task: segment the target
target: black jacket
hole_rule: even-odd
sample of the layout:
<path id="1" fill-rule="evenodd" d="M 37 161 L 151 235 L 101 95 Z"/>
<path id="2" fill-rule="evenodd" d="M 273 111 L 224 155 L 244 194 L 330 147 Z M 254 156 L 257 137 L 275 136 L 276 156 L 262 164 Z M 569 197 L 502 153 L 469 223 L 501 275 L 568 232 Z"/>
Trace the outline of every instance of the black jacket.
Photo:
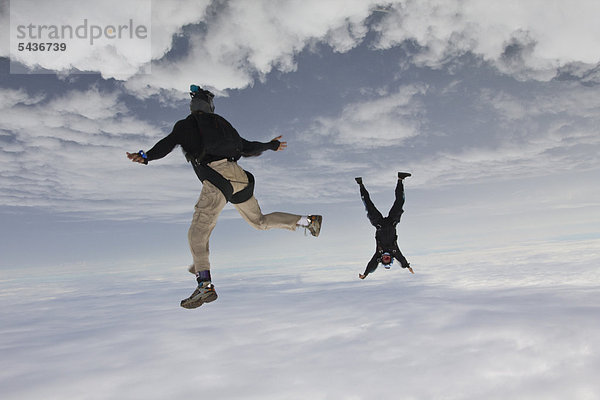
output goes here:
<path id="1" fill-rule="evenodd" d="M 376 242 L 376 251 L 368 263 L 365 270 L 365 275 L 367 275 L 375 270 L 382 261 L 382 256 L 384 253 L 388 253 L 399 262 L 402 268 L 410 267 L 408 262 L 401 252 L 397 243 L 396 223 L 389 217 L 386 218 L 383 218 L 376 228 L 376 232 L 375 236 Z"/>
<path id="2" fill-rule="evenodd" d="M 157 160 L 163 158 L 173 150 L 175 146 L 180 145 L 185 153 L 190 155 L 203 153 L 203 143 L 201 135 L 193 115 L 190 114 L 188 117 L 175 123 L 172 132 L 167 136 L 155 144 L 151 149 L 146 152 L 147 157 L 147 161 Z M 257 156 L 268 150 L 276 150 L 279 146 L 279 141 L 274 140 L 266 143 L 254 141 L 248 141 L 242 138 L 242 156 L 246 157 L 253 156 Z M 210 114 L 217 124 L 223 129 L 236 131 L 234 127 L 224 118 L 216 114 Z M 218 160 L 208 153 L 204 159 L 205 163 Z"/>

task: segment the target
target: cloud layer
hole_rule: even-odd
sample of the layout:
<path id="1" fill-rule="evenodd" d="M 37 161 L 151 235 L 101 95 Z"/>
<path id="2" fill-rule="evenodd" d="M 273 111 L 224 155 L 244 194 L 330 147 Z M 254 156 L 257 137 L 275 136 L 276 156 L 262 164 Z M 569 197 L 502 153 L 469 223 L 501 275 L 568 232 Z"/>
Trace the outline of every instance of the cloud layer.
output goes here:
<path id="1" fill-rule="evenodd" d="M 408 44 L 413 45 L 411 61 L 419 65 L 438 68 L 466 54 L 472 54 L 492 64 L 502 72 L 523 79 L 548 80 L 556 76 L 560 69 L 575 63 L 591 71 L 600 60 L 588 49 L 597 47 L 599 35 L 589 34 L 598 29 L 593 18 L 598 11 L 595 2 L 582 1 L 568 7 L 548 6 L 539 2 L 507 2 L 490 7 L 475 1 L 448 1 L 431 0 L 426 2 L 408 1 L 391 2 L 385 10 L 378 7 L 376 2 L 311 2 L 307 3 L 281 2 L 276 9 L 268 2 L 256 2 L 251 6 L 242 1 L 230 1 L 215 15 L 208 15 L 203 22 L 205 29 L 189 38 L 189 54 L 178 60 L 163 59 L 154 69 L 152 77 L 142 77 L 130 83 L 131 87 L 141 88 L 141 83 L 168 89 L 185 86 L 187 82 L 202 77 L 204 83 L 219 89 L 242 88 L 273 70 L 288 72 L 296 69 L 296 55 L 316 43 L 325 43 L 338 52 L 346 52 L 362 44 L 370 30 L 378 35 L 370 45 L 378 49 L 387 49 Z M 180 71 L 175 81 L 170 73 L 174 70 Z"/>
<path id="2" fill-rule="evenodd" d="M 538 254 L 523 248 L 522 254 L 533 257 L 510 268 L 476 253 L 470 263 L 462 253 L 459 264 L 439 264 L 446 256 L 421 260 L 416 276 L 397 270 L 375 272 L 366 282 L 356 279 L 356 263 L 330 264 L 322 260 L 313 265 L 287 263 L 261 271 L 216 269 L 214 277 L 220 299 L 195 311 L 179 309 L 178 302 L 193 286 L 183 267 L 171 270 L 108 266 L 94 270 L 82 268 L 79 276 L 67 271 L 36 279 L 34 286 L 24 286 L 24 272 L 11 273 L 3 283 L 2 332 L 3 358 L 11 367 L 0 372 L 5 399 L 61 398 L 120 399 L 185 397 L 199 394 L 225 399 L 246 398 L 356 398 L 471 398 L 585 399 L 600 396 L 600 389 L 594 374 L 600 362 L 598 347 L 598 295 L 594 285 L 598 254 L 584 259 L 574 258 L 568 272 L 552 258 L 583 254 L 580 244 L 557 253 L 557 247 L 540 248 Z M 44 285 L 37 299 L 29 297 L 36 285 Z M 592 241 L 587 250 L 598 248 Z"/>
<path id="3" fill-rule="evenodd" d="M 522 93 L 528 87 L 496 88 L 491 80 L 488 86 L 469 88 L 469 79 L 440 86 L 407 85 L 359 94 L 338 113 L 319 116 L 305 122 L 310 128 L 285 133 L 292 145 L 286 153 L 268 153 L 256 160 L 242 160 L 242 164 L 258 176 L 260 198 L 268 204 L 309 202 L 317 196 L 320 202 L 338 203 L 354 197 L 353 177 L 361 174 L 375 191 L 390 185 L 388 177 L 381 175 L 381 171 L 411 170 L 414 174 L 411 184 L 413 189 L 431 189 L 445 185 L 468 184 L 542 177 L 558 173 L 585 174 L 598 169 L 599 140 L 596 134 L 600 105 L 597 100 L 598 89 L 567 82 L 557 82 Z M 2 165 L 2 205 L 44 207 L 62 211 L 84 212 L 117 219 L 151 215 L 156 218 L 187 215 L 201 186 L 178 151 L 166 158 L 146 167 L 128 164 L 124 152 L 149 147 L 169 132 L 174 120 L 149 119 L 134 112 L 118 90 L 93 89 L 69 90 L 59 96 L 41 92 L 32 95 L 24 90 L 3 89 L 0 107 L 5 117 L 0 124 L 0 161 Z M 578 204 L 598 204 L 599 195 L 593 188 L 586 198 L 564 199 L 564 206 Z M 554 197 L 549 186 L 547 194 L 540 188 L 538 201 Z M 267 140 L 279 133 L 273 132 L 249 139 Z M 313 190 L 307 192 L 302 188 L 311 186 Z"/>
<path id="4" fill-rule="evenodd" d="M 224 2 L 194 2 L 181 0 L 176 2 L 152 2 L 152 58 L 154 62 L 152 75 L 141 75 L 129 82 L 130 89 L 147 92 L 148 87 L 180 90 L 190 82 L 202 76 L 202 83 L 218 89 L 243 88 L 274 70 L 289 72 L 297 68 L 296 55 L 317 43 L 325 43 L 338 52 L 346 52 L 365 42 L 369 30 L 377 35 L 371 46 L 383 49 L 410 44 L 413 48 L 411 61 L 417 64 L 437 68 L 469 53 L 491 63 L 502 72 L 523 79 L 551 79 L 564 68 L 590 71 L 600 59 L 587 49 L 598 48 L 600 33 L 593 17 L 600 11 L 596 2 L 580 0 L 568 5 L 511 1 L 491 6 L 475 1 L 392 1 L 383 9 L 376 2 L 354 1 L 307 2 L 283 1 L 274 6 L 268 1 L 247 2 L 236 0 Z M 109 78 L 115 76 L 115 57 L 108 51 L 99 54 L 94 68 Z M 85 70 L 94 69 L 90 61 L 73 62 L 75 67 Z M 104 15 L 99 4 L 97 12 L 89 8 L 90 15 Z M 185 34 L 185 51 L 177 47 Z M 6 20 L 9 8 L 2 8 L 2 18 Z M 8 51 L 4 47 L 2 54 L 7 57 Z"/>
<path id="5" fill-rule="evenodd" d="M 491 5 L 475 1 L 449 1 L 430 0 L 426 1 L 406 1 L 394 5 L 376 28 L 380 35 L 378 46 L 386 48 L 411 40 L 421 48 L 415 56 L 415 61 L 435 68 L 457 56 L 470 52 L 490 61 L 502 71 L 520 78 L 532 78 L 546 80 L 555 76 L 557 68 L 575 62 L 597 65 L 599 58 L 588 50 L 597 46 L 598 34 L 589 34 L 598 29 L 592 18 L 599 11 L 597 2 L 579 1 L 568 5 L 556 3 L 550 5 L 542 1 L 521 2 L 511 1 Z"/>
<path id="6" fill-rule="evenodd" d="M 138 193 L 151 184 L 135 170 L 129 170 L 132 175 L 122 175 L 126 149 L 134 151 L 140 141 L 149 141 L 163 133 L 157 127 L 132 115 L 116 91 L 101 91 L 97 87 L 86 90 L 72 90 L 56 96 L 41 94 L 32 96 L 23 90 L 2 89 L 2 111 L 5 116 L 0 124 L 0 141 L 2 145 L 0 156 L 2 171 L 0 176 L 2 187 L 2 204 L 6 206 L 25 206 L 49 208 L 59 211 L 82 212 L 104 212 L 120 214 L 124 211 L 120 206 L 115 207 L 114 201 L 127 200 L 132 185 L 139 184 Z"/>

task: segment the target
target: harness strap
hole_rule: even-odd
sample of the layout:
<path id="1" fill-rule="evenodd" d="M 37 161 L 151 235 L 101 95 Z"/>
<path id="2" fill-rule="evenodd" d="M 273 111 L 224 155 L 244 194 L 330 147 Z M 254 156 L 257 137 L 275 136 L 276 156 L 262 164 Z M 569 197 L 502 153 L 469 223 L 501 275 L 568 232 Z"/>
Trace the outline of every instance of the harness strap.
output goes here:
<path id="1" fill-rule="evenodd" d="M 237 204 L 245 202 L 253 196 L 253 193 L 255 181 L 254 176 L 248 171 L 244 170 L 248 178 L 248 183 L 246 187 L 234 194 L 233 191 L 233 187 L 231 183 L 219 173 L 209 166 L 203 163 L 192 160 L 193 167 L 196 174 L 201 181 L 207 180 L 219 189 L 223 194 L 227 202 L 231 202 L 233 204 Z"/>
<path id="2" fill-rule="evenodd" d="M 244 170 L 248 178 L 248 182 L 247 186 L 243 189 L 233 194 L 230 201 L 233 204 L 239 204 L 244 202 L 250 199 L 253 195 L 254 188 L 255 184 L 255 179 L 253 175 L 248 171 Z"/>

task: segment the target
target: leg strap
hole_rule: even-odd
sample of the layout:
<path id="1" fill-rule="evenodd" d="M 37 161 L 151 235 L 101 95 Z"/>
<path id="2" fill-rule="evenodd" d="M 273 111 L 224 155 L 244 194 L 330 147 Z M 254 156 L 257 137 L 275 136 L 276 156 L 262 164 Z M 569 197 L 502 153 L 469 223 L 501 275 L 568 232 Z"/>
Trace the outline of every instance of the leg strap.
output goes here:
<path id="1" fill-rule="evenodd" d="M 248 183 L 246 187 L 234 194 L 233 191 L 233 187 L 230 182 L 219 173 L 206 164 L 192 162 L 193 167 L 196 174 L 201 181 L 207 180 L 217 187 L 223 194 L 226 200 L 227 201 L 233 204 L 237 204 L 245 202 L 253 196 L 253 193 L 255 182 L 254 176 L 249 172 L 244 170 L 248 178 Z"/>

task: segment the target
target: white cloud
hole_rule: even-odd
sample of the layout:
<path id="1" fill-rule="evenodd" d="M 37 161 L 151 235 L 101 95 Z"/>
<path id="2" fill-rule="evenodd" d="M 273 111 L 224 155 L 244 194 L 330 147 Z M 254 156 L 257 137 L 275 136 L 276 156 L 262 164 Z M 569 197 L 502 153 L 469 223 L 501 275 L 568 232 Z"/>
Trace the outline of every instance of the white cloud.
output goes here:
<path id="1" fill-rule="evenodd" d="M 557 247 L 551 247 L 511 268 L 475 255 L 470 262 L 444 265 L 432 259 L 413 275 L 398 270 L 378 271 L 363 282 L 356 277 L 356 262 L 334 265 L 326 259 L 314 265 L 281 261 L 276 266 L 258 271 L 214 269 L 213 276 L 220 299 L 193 311 L 180 309 L 177 302 L 193 288 L 193 279 L 182 268 L 148 268 L 108 265 L 45 273 L 33 282 L 12 273 L 3 293 L 3 358 L 11 367 L 0 372 L 4 398 L 25 400 L 41 398 L 184 398 L 197 395 L 200 387 L 203 395 L 222 399 L 255 398 L 267 399 L 346 398 L 366 399 L 423 398 L 474 398 L 583 399 L 599 397 L 600 389 L 594 376 L 600 361 L 597 312 L 598 296 L 592 283 L 597 280 L 598 254 L 566 268 L 544 252 L 556 253 Z M 590 246 L 569 248 L 561 254 L 584 254 L 598 245 L 590 242 Z M 202 366 L 202 374 L 174 373 L 188 365 Z M 27 295 L 33 291 L 41 294 L 36 300 Z"/>
<path id="2" fill-rule="evenodd" d="M 530 177 L 549 175 L 559 164 L 561 171 L 593 171 L 598 165 L 597 115 L 600 108 L 596 89 L 563 82 L 550 82 L 524 95 L 513 88 L 497 89 L 492 82 L 483 89 L 473 89 L 469 80 L 456 74 L 456 80 L 448 88 L 438 87 L 440 82 L 406 84 L 392 90 L 393 81 L 382 89 L 366 88 L 336 115 L 317 116 L 311 121 L 302 121 L 302 130 L 285 137 L 291 141 L 289 150 L 281 155 L 241 162 L 259 177 L 264 200 L 268 204 L 280 199 L 290 202 L 320 201 L 334 204 L 354 195 L 351 177 L 362 175 L 376 186 L 389 184 L 380 171 L 408 169 L 416 172 L 413 182 L 419 188 L 507 179 L 511 176 Z M 149 168 L 128 164 L 123 152 L 149 146 L 168 133 L 173 121 L 146 122 L 133 115 L 117 92 L 71 91 L 59 98 L 46 98 L 40 94 L 29 96 L 25 91 L 3 90 L 0 103 L 4 118 L 0 124 L 2 147 L 0 158 L 4 169 L 1 178 L 8 190 L 3 205 L 45 205 L 63 210 L 85 211 L 122 218 L 144 215 L 172 216 L 190 209 L 200 187 L 194 175 L 178 153 Z M 159 63 L 152 77 L 139 76 L 123 84 L 140 92 L 150 93 L 161 87 L 182 89 L 200 76 L 222 87 L 245 86 L 258 74 L 265 74 L 273 68 L 285 68 L 274 60 L 293 60 L 296 53 L 313 40 L 338 41 L 340 52 L 354 40 L 359 44 L 365 31 L 364 18 L 371 10 L 361 2 L 349 3 L 345 12 L 339 3 L 325 3 L 317 8 L 305 7 L 299 3 L 282 3 L 285 10 L 258 5 L 254 9 L 244 2 L 231 2 L 210 21 L 203 33 L 193 33 L 189 57 L 174 61 L 166 59 Z M 463 114 L 449 117 L 444 105 L 462 102 L 473 106 Z M 283 41 L 254 51 L 260 41 L 276 33 Z M 153 11 L 166 15 L 175 11 L 175 20 L 194 19 L 161 5 Z M 413 3 L 406 3 L 404 18 L 426 12 Z M 451 6 L 446 10 L 430 9 L 444 21 L 455 11 Z M 436 29 L 420 33 L 452 37 L 451 33 Z M 123 180 L 105 183 L 105 176 L 119 176 Z M 130 195 L 128 184 L 137 184 L 136 196 Z M 167 25 L 166 31 L 174 30 L 176 25 Z M 159 193 L 155 190 L 158 181 L 162 185 Z M 339 184 L 341 176 L 350 183 Z M 295 20 L 291 15 L 307 15 Z M 319 10 L 314 19 L 307 17 Z M 465 133 L 459 130 L 464 127 L 471 129 Z M 397 14 L 392 10 L 386 19 Z M 455 120 L 468 121 L 458 125 Z M 142 200 L 145 207 L 136 206 Z"/>
<path id="3" fill-rule="evenodd" d="M 203 20 L 205 31 L 189 34 L 189 52 L 174 60 L 162 60 L 154 64 L 151 75 L 141 75 L 126 83 L 130 89 L 142 93 L 152 93 L 156 88 L 185 90 L 191 81 L 220 90 L 231 88 L 244 88 L 252 84 L 255 79 L 263 77 L 274 69 L 288 72 L 296 70 L 295 56 L 312 43 L 321 42 L 331 45 L 335 51 L 345 52 L 360 44 L 367 32 L 365 21 L 374 3 L 359 0 L 347 1 L 283 1 L 279 2 L 234 0 L 224 3 L 217 13 Z"/>
<path id="4" fill-rule="evenodd" d="M 448 183 L 467 179 L 472 180 L 518 176 L 544 176 L 557 170 L 578 172 L 597 169 L 599 165 L 598 150 L 600 139 L 597 134 L 598 118 L 600 107 L 596 89 L 567 83 L 557 85 L 551 90 L 531 93 L 527 96 L 518 97 L 501 90 L 482 90 L 478 102 L 479 111 L 494 112 L 489 116 L 496 122 L 492 125 L 485 125 L 486 131 L 480 133 L 488 137 L 484 144 L 466 144 L 458 149 L 446 150 L 442 149 L 422 161 L 421 168 L 428 176 L 441 178 Z"/>
<path id="5" fill-rule="evenodd" d="M 209 21 L 209 29 L 207 33 L 205 48 L 218 59 L 225 61 L 231 58 L 239 62 L 246 59 L 249 65 L 260 74 L 268 73 L 275 65 L 283 66 L 284 70 L 295 67 L 290 63 L 290 59 L 311 41 L 316 40 L 321 41 L 329 37 L 343 48 L 349 48 L 347 41 L 342 39 L 338 30 L 346 28 L 349 33 L 357 35 L 358 39 L 353 41 L 355 45 L 366 34 L 366 30 L 362 25 L 364 20 L 369 14 L 370 2 L 360 1 L 337 1 L 323 2 L 315 1 L 289 1 L 279 2 L 276 7 L 270 2 L 266 1 L 249 3 L 245 1 L 231 1 L 214 22 Z"/>
<path id="6" fill-rule="evenodd" d="M 378 3 L 369 1 L 316 1 L 300 2 L 292 0 L 276 2 L 232 0 L 224 3 L 183 1 L 152 2 L 152 43 L 151 56 L 154 61 L 151 75 L 140 75 L 128 83 L 130 89 L 142 93 L 154 93 L 159 89 L 183 91 L 191 81 L 221 89 L 246 87 L 275 69 L 286 72 L 295 71 L 297 54 L 315 43 L 326 43 L 339 52 L 346 52 L 363 43 L 369 28 L 379 33 L 375 46 L 379 48 L 391 48 L 412 40 L 422 47 L 411 59 L 417 64 L 438 68 L 459 55 L 473 53 L 494 64 L 502 72 L 524 79 L 533 78 L 547 80 L 566 68 L 585 75 L 600 61 L 592 49 L 599 46 L 600 29 L 593 18 L 600 11 L 597 2 L 580 0 L 575 3 L 554 3 L 550 5 L 542 1 L 524 2 L 512 1 L 489 5 L 476 1 L 391 1 L 385 12 L 375 12 Z M 81 69 L 101 70 L 105 77 L 120 77 L 113 71 L 121 71 L 121 78 L 132 75 L 142 65 L 122 63 L 128 57 L 107 48 L 94 59 L 82 59 L 73 63 Z M 187 31 L 189 47 L 186 53 L 164 57 L 172 48 L 174 35 L 181 35 L 185 26 L 196 27 Z M 87 4 L 89 15 L 104 15 L 100 6 L 92 10 Z M 369 27 L 371 15 L 382 16 L 380 21 Z M 55 60 L 45 60 L 42 66 L 52 67 Z M 8 8 L 6 4 L 0 15 L 6 19 Z M 73 7 L 74 17 L 80 18 L 82 13 Z"/>
<path id="7" fill-rule="evenodd" d="M 138 73 L 148 73 L 150 59 L 160 59 L 172 48 L 174 35 L 180 34 L 183 27 L 189 24 L 202 22 L 211 0 L 201 1 L 181 0 L 164 2 L 141 0 L 118 2 L 114 1 L 97 3 L 75 1 L 57 2 L 48 1 L 41 4 L 23 1 L 14 1 L 10 8 L 4 5 L 0 11 L 3 20 L 12 22 L 5 28 L 11 39 L 11 47 L 2 48 L 5 57 L 11 54 L 11 62 L 21 64 L 30 69 L 43 68 L 60 73 L 69 73 L 74 69 L 85 71 L 99 72 L 106 78 L 126 79 Z M 36 39 L 39 32 L 34 29 L 34 38 L 17 39 L 17 25 L 28 27 L 32 22 L 35 27 L 41 26 L 48 27 L 57 26 L 62 33 L 61 27 L 67 25 L 72 27 L 87 26 L 86 39 L 71 40 L 68 36 L 61 41 L 67 45 L 66 51 L 47 52 L 16 51 L 17 42 L 40 42 Z M 98 38 L 92 47 L 89 42 L 92 35 L 92 25 L 100 28 L 104 33 L 108 28 L 128 25 L 130 18 L 134 23 L 134 28 L 144 27 L 143 40 L 126 40 L 129 27 L 125 30 L 114 29 L 114 37 L 120 31 L 124 39 L 108 40 L 104 38 Z M 41 32 L 50 32 L 49 28 Z"/>
<path id="8" fill-rule="evenodd" d="M 38 3 L 23 1 L 13 1 L 10 6 L 10 46 L 11 72 L 23 65 L 27 68 L 36 70 L 40 68 L 61 73 L 68 73 L 74 70 L 100 72 L 107 78 L 114 77 L 124 79 L 144 70 L 151 62 L 151 0 L 132 0 L 124 2 L 113 0 L 96 3 L 66 0 Z M 29 49 L 31 45 L 41 45 L 45 47 Z M 20 43 L 24 48 L 19 48 Z"/>
<path id="9" fill-rule="evenodd" d="M 385 165 L 400 170 L 409 167 L 419 171 L 418 183 L 432 184 L 454 184 L 465 181 L 475 182 L 490 179 L 507 179 L 512 176 L 544 176 L 555 171 L 558 164 L 563 172 L 597 169 L 599 164 L 597 149 L 600 145 L 597 130 L 600 107 L 597 88 L 568 83 L 557 83 L 550 87 L 530 92 L 524 97 L 502 89 L 482 89 L 466 95 L 476 109 L 467 109 L 464 116 L 451 116 L 461 122 L 458 126 L 453 119 L 437 116 L 448 111 L 431 104 L 431 99 L 450 99 L 454 102 L 464 101 L 459 94 L 447 94 L 445 88 L 428 88 L 417 85 L 404 86 L 392 93 L 380 92 L 370 100 L 366 95 L 361 100 L 348 104 L 339 115 L 332 117 L 316 117 L 311 135 L 302 134 L 303 139 L 317 147 L 311 154 L 311 162 L 334 174 L 347 170 L 344 160 L 351 158 L 356 168 L 378 170 Z M 462 131 L 465 127 L 471 130 L 478 126 L 478 132 Z M 441 128 L 432 128 L 435 121 Z"/>
<path id="10" fill-rule="evenodd" d="M 559 5 L 548 6 L 543 2 L 505 2 L 492 6 L 478 2 L 446 2 L 431 0 L 426 2 L 408 1 L 391 2 L 387 12 L 375 14 L 383 16 L 381 21 L 372 26 L 366 25 L 378 3 L 361 1 L 310 2 L 284 1 L 276 3 L 258 1 L 230 1 L 223 4 L 213 16 L 202 15 L 203 32 L 189 34 L 190 51 L 174 60 L 164 59 L 154 64 L 152 75 L 141 75 L 127 84 L 130 89 L 143 93 L 152 93 L 156 88 L 184 90 L 190 82 L 198 82 L 219 90 L 247 87 L 273 70 L 288 72 L 296 70 L 296 54 L 316 43 L 326 43 L 339 52 L 347 52 L 363 42 L 370 27 L 380 34 L 375 47 L 388 48 L 400 45 L 406 41 L 415 41 L 422 47 L 411 60 L 418 65 L 439 67 L 458 56 L 471 52 L 494 64 L 503 72 L 521 78 L 551 79 L 563 67 L 576 64 L 585 71 L 589 71 L 600 59 L 588 49 L 597 47 L 599 34 L 589 33 L 599 30 L 593 19 L 598 7 L 594 2 L 580 2 L 576 5 L 563 6 Z"/>
<path id="11" fill-rule="evenodd" d="M 205 20 L 207 10 L 211 3 L 211 0 L 171 0 L 167 1 L 152 1 L 152 59 L 156 60 L 161 58 L 172 48 L 174 35 L 182 35 L 182 27 L 192 24 L 196 24 Z"/>
<path id="12" fill-rule="evenodd" d="M 0 203 L 5 206 L 20 206 L 47 207 L 55 211 L 85 212 L 97 215 L 111 215 L 118 218 L 138 215 L 140 197 L 159 199 L 152 189 L 156 180 L 162 180 L 161 186 L 169 189 L 163 199 L 183 194 L 179 191 L 187 185 L 180 184 L 178 189 L 169 186 L 177 186 L 169 176 L 183 175 L 173 171 L 168 159 L 164 163 L 164 168 L 159 171 L 143 171 L 141 166 L 133 165 L 126 159 L 125 151 L 134 151 L 168 133 L 153 124 L 134 117 L 119 97 L 119 93 L 115 91 L 109 92 L 93 88 L 83 91 L 73 90 L 56 97 L 33 100 L 23 91 L 5 89 L 1 91 L 3 119 L 0 123 L 0 142 L 2 146 L 0 154 L 2 193 Z M 169 213 L 183 211 L 176 206 Z M 135 196 L 131 196 L 131 187 L 135 187 Z"/>
<path id="13" fill-rule="evenodd" d="M 331 118 L 323 117 L 316 119 L 313 129 L 314 134 L 326 136 L 328 141 L 332 139 L 338 144 L 366 149 L 374 149 L 395 146 L 401 146 L 405 140 L 419 134 L 420 123 L 424 110 L 419 98 L 426 90 L 425 86 L 411 85 L 400 88 L 396 93 L 379 93 L 371 99 L 369 95 L 365 95 L 358 101 L 353 102 L 347 105 L 338 117 Z"/>
<path id="14" fill-rule="evenodd" d="M 378 48 L 389 48 L 407 41 L 413 41 L 424 48 L 415 55 L 414 60 L 417 64 L 438 68 L 450 59 L 471 52 L 496 65 L 501 71 L 523 79 L 530 78 L 546 80 L 553 78 L 560 67 L 576 62 L 587 64 L 588 71 L 600 61 L 597 54 L 588 50 L 599 47 L 600 30 L 594 16 L 600 12 L 600 6 L 597 2 L 585 0 L 567 3 L 538 1 L 507 1 L 493 4 L 477 1 L 451 1 L 429 0 L 425 1 L 405 1 L 396 3 L 391 10 L 375 28 L 379 33 Z"/>

